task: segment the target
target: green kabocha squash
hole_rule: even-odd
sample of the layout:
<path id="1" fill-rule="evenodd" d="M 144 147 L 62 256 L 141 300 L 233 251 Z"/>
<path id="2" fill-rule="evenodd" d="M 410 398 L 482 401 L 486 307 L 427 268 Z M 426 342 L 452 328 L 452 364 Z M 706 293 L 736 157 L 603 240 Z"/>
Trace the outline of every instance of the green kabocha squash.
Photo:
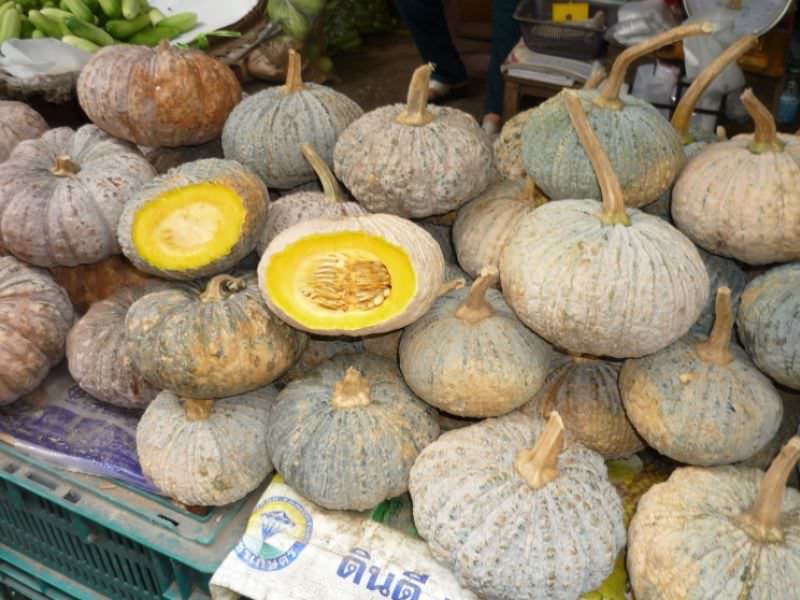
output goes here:
<path id="1" fill-rule="evenodd" d="M 785 485 L 800 456 L 800 438 L 794 437 L 787 444 L 766 472 L 753 468 L 728 466 L 713 468 L 688 467 L 677 469 L 666 482 L 652 487 L 641 500 L 629 530 L 628 569 L 636 600 L 699 600 L 745 598 L 752 600 L 789 600 L 797 598 L 797 564 L 800 553 L 800 492 Z"/>
<path id="2" fill-rule="evenodd" d="M 626 411 L 635 428 L 648 444 L 662 454 L 683 463 L 705 466 L 727 464 L 748 459 L 770 442 L 778 430 L 782 417 L 783 403 L 777 391 L 767 377 L 760 373 L 743 350 L 731 342 L 733 319 L 729 288 L 720 288 L 716 297 L 716 319 L 711 333 L 706 339 L 691 335 L 654 354 L 626 362 L 620 376 L 620 387 Z"/>
<path id="3" fill-rule="evenodd" d="M 596 132 L 614 170 L 618 174 L 627 206 L 639 207 L 653 202 L 670 187 L 686 160 L 680 138 L 667 120 L 650 103 L 620 91 L 630 65 L 640 58 L 661 47 L 689 36 L 707 34 L 712 31 L 710 23 L 695 23 L 677 27 L 627 49 L 617 57 L 606 80 L 599 90 L 582 90 L 578 93 L 592 127 Z M 545 194 L 553 200 L 600 197 L 600 188 L 589 157 L 577 137 L 562 102 L 557 98 L 551 98 L 532 111 L 522 135 L 522 152 L 526 171 L 534 178 Z"/>
<path id="4" fill-rule="evenodd" d="M 226 122 L 222 137 L 225 157 L 240 162 L 258 174 L 267 186 L 281 189 L 290 188 L 314 179 L 316 175 L 301 151 L 302 144 L 311 144 L 326 163 L 332 165 L 334 144 L 346 127 L 363 114 L 361 108 L 346 96 L 326 86 L 303 82 L 301 78 L 302 58 L 292 49 L 289 53 L 289 66 L 285 85 L 264 90 L 248 97 L 235 108 Z"/>
<path id="5" fill-rule="evenodd" d="M 267 217 L 269 196 L 266 188 L 256 175 L 235 161 L 218 159 L 204 159 L 177 167 L 154 179 L 137 191 L 128 202 L 119 220 L 118 236 L 123 252 L 136 267 L 143 271 L 169 279 L 187 280 L 214 275 L 230 269 L 254 249 Z"/>
<path id="6" fill-rule="evenodd" d="M 270 416 L 268 431 L 268 447 L 276 468 L 291 486 L 305 497 L 326 508 L 340 510 L 365 510 L 373 508 L 385 500 L 402 494 L 408 490 L 408 474 L 419 452 L 440 434 L 434 410 L 423 403 L 407 387 L 396 365 L 389 360 L 367 354 L 336 356 L 282 390 Z"/>
<path id="7" fill-rule="evenodd" d="M 138 456 L 143 471 L 161 491 L 182 503 L 195 506 L 219 506 L 229 504 L 242 498 L 261 484 L 273 468 L 266 442 L 266 435 L 270 414 L 278 391 L 272 386 L 265 386 L 240 395 L 214 401 L 182 398 L 169 391 L 162 391 L 147 408 L 137 427 L 136 439 Z"/>
<path id="8" fill-rule="evenodd" d="M 5 161 L 20 141 L 38 138 L 48 129 L 48 125 L 41 115 L 27 104 L 15 101 L 0 101 L 0 162 Z"/>
<path id="9" fill-rule="evenodd" d="M 211 279 L 203 292 L 185 285 L 151 293 L 139 299 L 129 308 L 125 322 L 131 355 L 136 368 L 153 387 L 172 391 L 185 397 L 206 399 L 227 397 L 271 383 L 292 365 L 303 351 L 308 337 L 284 324 L 268 311 L 260 297 L 255 274 L 251 273 L 241 277 L 218 275 Z"/>
<path id="10" fill-rule="evenodd" d="M 677 230 L 662 220 L 634 209 L 626 211 L 622 189 L 609 161 L 590 125 L 575 91 L 565 90 L 560 96 L 594 165 L 602 192 L 602 205 L 595 200 L 565 200 L 548 203 L 523 215 L 501 254 L 500 267 L 502 288 L 507 301 L 522 321 L 546 340 L 571 353 L 622 358 L 647 355 L 661 349 L 687 333 L 702 311 L 709 293 L 707 271 L 694 245 Z"/>
<path id="11" fill-rule="evenodd" d="M 414 520 L 419 534 L 426 540 L 434 557 L 453 570 L 460 583 L 482 598 L 497 600 L 573 600 L 599 586 L 609 575 L 626 540 L 621 499 L 609 481 L 602 457 L 571 440 L 565 433 L 559 415 L 553 412 L 546 422 L 517 412 L 443 434 L 438 440 L 422 451 L 411 472 L 410 488 L 414 509 Z"/>
<path id="12" fill-rule="evenodd" d="M 356 120 L 341 134 L 334 151 L 334 171 L 359 203 L 372 213 L 390 213 L 411 218 L 419 218 L 446 213 L 459 207 L 485 189 L 494 177 L 493 154 L 491 142 L 472 116 L 454 108 L 441 106 L 428 106 L 428 86 L 433 69 L 432 65 L 423 65 L 415 71 L 409 88 L 407 105 L 395 104 L 375 109 Z"/>
<path id="13" fill-rule="evenodd" d="M 710 286 L 710 293 L 706 305 L 697 321 L 692 327 L 691 332 L 707 336 L 711 331 L 714 319 L 716 290 L 723 287 L 731 289 L 731 300 L 734 314 L 737 313 L 741 295 L 747 284 L 747 275 L 735 261 L 714 255 L 698 248 L 699 253 L 706 267 L 709 276 Z"/>
<path id="14" fill-rule="evenodd" d="M 543 384 L 551 358 L 549 346 L 519 321 L 498 291 L 490 288 L 498 279 L 496 267 L 485 269 L 471 287 L 454 290 L 439 298 L 428 312 L 405 330 L 400 343 L 400 365 L 403 376 L 410 388 L 427 403 L 456 416 L 469 417 L 489 417 L 507 413 L 525 403 Z"/>

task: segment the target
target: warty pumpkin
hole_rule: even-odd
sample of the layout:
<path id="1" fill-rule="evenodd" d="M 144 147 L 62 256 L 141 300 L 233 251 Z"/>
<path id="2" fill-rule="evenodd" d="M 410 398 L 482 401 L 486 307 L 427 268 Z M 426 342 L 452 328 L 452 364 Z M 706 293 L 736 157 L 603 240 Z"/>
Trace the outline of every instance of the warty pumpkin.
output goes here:
<path id="1" fill-rule="evenodd" d="M 652 355 L 626 362 L 620 374 L 620 387 L 626 411 L 635 428 L 648 444 L 666 456 L 684 463 L 704 466 L 726 464 L 745 460 L 760 450 L 773 438 L 781 423 L 783 402 L 769 379 L 760 373 L 743 350 L 731 342 L 734 319 L 729 288 L 719 288 L 716 297 L 716 317 L 711 334 L 706 339 L 691 335 Z"/>
<path id="2" fill-rule="evenodd" d="M 440 434 L 434 409 L 427 406 L 408 389 L 396 365 L 389 360 L 367 354 L 336 356 L 304 377 L 289 384 L 280 394 L 270 416 L 268 431 L 268 447 L 276 468 L 291 486 L 305 497 L 326 508 L 340 510 L 365 510 L 373 508 L 384 500 L 401 495 L 408 490 L 408 474 L 419 452 Z"/>
<path id="3" fill-rule="evenodd" d="M 29 267 L 13 257 L 0 257 L 0 405 L 9 404 L 38 386 L 44 379 L 51 368 L 63 359 L 66 336 L 74 318 L 73 308 L 66 294 L 45 271 Z"/>
<path id="4" fill-rule="evenodd" d="M 241 86 L 230 68 L 199 50 L 178 49 L 164 39 L 157 48 L 134 45 L 114 45 L 101 48 L 82 69 L 77 84 L 77 95 L 82 109 L 97 126 L 114 136 L 140 145 L 174 147 L 202 144 L 219 137 L 228 116 L 241 99 Z"/>
<path id="5" fill-rule="evenodd" d="M 550 347 L 520 322 L 499 292 L 491 287 L 498 279 L 496 267 L 486 267 L 470 288 L 457 289 L 441 296 L 428 312 L 405 330 L 400 343 L 400 368 L 409 387 L 427 403 L 456 416 L 485 417 L 503 415 L 520 406 L 539 390 L 545 379 L 551 358 Z"/>
<path id="6" fill-rule="evenodd" d="M 76 131 L 66 127 L 49 130 L 37 139 L 21 142 L 5 162 L 0 165 L 0 246 L 24 261 L 39 266 L 72 266 L 99 261 L 120 252 L 116 236 L 116 227 L 128 197 L 154 177 L 155 171 L 135 148 L 108 135 L 93 125 L 86 125 Z"/>
<path id="7" fill-rule="evenodd" d="M 119 220 L 118 236 L 123 252 L 138 269 L 164 278 L 186 280 L 214 275 L 230 269 L 254 249 L 267 217 L 269 196 L 266 188 L 256 175 L 235 161 L 218 159 L 205 159 L 180 166 L 154 179 L 137 191 L 127 203 Z"/>
<path id="8" fill-rule="evenodd" d="M 272 386 L 265 386 L 240 395 L 214 401 L 182 398 L 169 391 L 162 391 L 148 407 L 138 424 L 136 436 L 138 457 L 143 471 L 161 491 L 182 503 L 194 506 L 219 506 L 229 504 L 245 496 L 261 484 L 273 468 L 266 442 L 266 434 L 270 413 L 278 391 Z"/>
<path id="9" fill-rule="evenodd" d="M 626 212 L 622 189 L 610 163 L 588 121 L 575 92 L 565 89 L 560 95 L 595 168 L 602 192 L 603 205 L 593 200 L 566 200 L 548 203 L 522 216 L 501 255 L 500 272 L 504 296 L 521 320 L 548 341 L 568 352 L 621 358 L 647 355 L 661 349 L 685 334 L 697 319 L 708 297 L 708 273 L 694 245 L 678 231 L 662 220 L 634 209 Z"/>
<path id="10" fill-rule="evenodd" d="M 302 353 L 308 337 L 284 324 L 268 311 L 260 297 L 255 274 L 250 273 L 240 277 L 219 274 L 209 281 L 204 291 L 186 285 L 150 293 L 139 299 L 129 308 L 125 323 L 134 365 L 148 383 L 159 389 L 164 389 L 189 398 L 219 398 L 231 396 L 271 383 L 292 365 Z"/>
<path id="11" fill-rule="evenodd" d="M 698 600 L 714 598 L 747 598 L 751 600 L 789 600 L 797 597 L 797 557 L 800 552 L 800 492 L 785 485 L 800 456 L 800 438 L 794 437 L 788 442 L 767 472 L 747 467 L 681 468 L 673 473 L 667 482 L 653 487 L 642 497 L 629 531 L 628 570 L 636 600 Z"/>
<path id="12" fill-rule="evenodd" d="M 599 586 L 612 570 L 616 559 L 626 540 L 621 499 L 609 481 L 603 458 L 566 437 L 560 417 L 554 412 L 546 421 L 515 413 L 442 434 L 438 440 L 422 451 L 411 472 L 410 485 L 416 528 L 428 544 L 435 558 L 452 569 L 460 583 L 487 600 L 573 600 Z"/>
<path id="13" fill-rule="evenodd" d="M 360 336 L 387 332 L 399 329 L 415 321 L 428 310 L 440 293 L 443 284 L 444 262 L 440 247 L 426 231 L 410 221 L 393 215 L 379 214 L 335 219 L 316 219 L 299 223 L 281 232 L 270 244 L 262 255 L 258 269 L 260 288 L 269 308 L 283 320 L 295 327 L 308 332 L 331 336 L 341 335 Z"/>
<path id="14" fill-rule="evenodd" d="M 20 101 L 0 101 L 0 162 L 5 161 L 20 141 L 38 138 L 48 129 L 48 125 L 41 115 L 27 104 Z"/>
<path id="15" fill-rule="evenodd" d="M 694 333 L 709 335 L 714 321 L 716 291 L 723 286 L 731 290 L 731 299 L 733 314 L 737 313 L 741 295 L 747 284 L 747 275 L 735 261 L 714 255 L 698 248 L 699 253 L 706 267 L 709 277 L 710 291 L 707 303 L 691 330 Z"/>
<path id="16" fill-rule="evenodd" d="M 359 203 L 373 213 L 389 213 L 416 218 L 446 213 L 459 207 L 485 189 L 494 175 L 492 143 L 472 116 L 454 108 L 442 106 L 428 106 L 428 86 L 433 69 L 432 65 L 423 65 L 414 72 L 409 89 L 407 105 L 395 104 L 378 108 L 357 119 L 343 132 L 334 149 L 334 171 Z"/>

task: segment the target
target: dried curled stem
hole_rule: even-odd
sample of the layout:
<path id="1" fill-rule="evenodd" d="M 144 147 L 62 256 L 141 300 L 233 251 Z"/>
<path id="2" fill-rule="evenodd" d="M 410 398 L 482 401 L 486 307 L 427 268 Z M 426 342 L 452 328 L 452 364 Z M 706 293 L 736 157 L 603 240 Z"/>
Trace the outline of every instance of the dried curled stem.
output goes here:
<path id="1" fill-rule="evenodd" d="M 207 421 L 213 411 L 214 400 L 206 399 L 202 399 L 184 398 L 184 409 L 186 417 L 188 421 Z"/>
<path id="2" fill-rule="evenodd" d="M 51 169 L 51 173 L 56 176 L 63 177 L 68 177 L 76 175 L 80 172 L 80 167 L 77 163 L 73 161 L 71 157 L 67 155 L 57 155 L 54 165 Z"/>
<path id="3" fill-rule="evenodd" d="M 731 298 L 731 290 L 727 287 L 722 287 L 717 290 L 715 305 L 715 321 L 711 332 L 707 339 L 697 344 L 696 349 L 701 360 L 721 366 L 724 366 L 735 360 L 730 348 L 734 322 Z"/>
<path id="4" fill-rule="evenodd" d="M 561 417 L 557 412 L 553 411 L 549 416 L 543 431 L 533 448 L 520 450 L 515 458 L 514 467 L 517 472 L 528 484 L 532 488 L 536 490 L 540 489 L 558 477 L 558 459 L 564 448 L 564 427 Z"/>
<path id="5" fill-rule="evenodd" d="M 396 118 L 396 122 L 404 125 L 415 126 L 423 126 L 434 120 L 434 115 L 427 109 L 428 101 L 429 87 L 431 76 L 435 66 L 431 63 L 418 67 L 414 72 L 408 90 L 407 102 L 405 110 Z"/>
<path id="6" fill-rule="evenodd" d="M 351 366 L 347 369 L 343 378 L 336 383 L 333 396 L 331 400 L 331 404 L 334 408 L 341 409 L 349 409 L 363 407 L 369 405 L 371 401 L 370 396 L 370 386 L 369 382 L 356 368 Z"/>
<path id="7" fill-rule="evenodd" d="M 306 88 L 302 79 L 302 57 L 295 49 L 290 49 L 288 55 L 288 61 L 286 79 L 283 89 L 283 93 L 287 95 L 301 91 Z"/>
<path id="8" fill-rule="evenodd" d="M 245 288 L 247 284 L 245 278 L 239 278 L 225 274 L 215 276 L 209 281 L 200 297 L 202 302 L 212 302 L 221 300 Z"/>
<path id="9" fill-rule="evenodd" d="M 304 156 L 316 174 L 321 184 L 325 198 L 333 202 L 343 202 L 347 199 L 339 183 L 325 161 L 324 161 L 310 144 L 303 144 L 301 148 Z"/>
<path id="10" fill-rule="evenodd" d="M 782 152 L 784 148 L 785 144 L 778 138 L 775 120 L 773 116 L 760 100 L 754 95 L 751 88 L 747 88 L 740 97 L 747 111 L 753 120 L 755 125 L 755 130 L 753 140 L 749 147 L 750 151 L 756 154 L 760 154 L 770 152 Z"/>
<path id="11" fill-rule="evenodd" d="M 486 299 L 486 294 L 489 288 L 496 284 L 499 280 L 499 276 L 497 268 L 493 266 L 483 268 L 478 278 L 474 281 L 466 298 L 456 311 L 455 316 L 468 324 L 475 324 L 489 317 L 495 312 Z"/>

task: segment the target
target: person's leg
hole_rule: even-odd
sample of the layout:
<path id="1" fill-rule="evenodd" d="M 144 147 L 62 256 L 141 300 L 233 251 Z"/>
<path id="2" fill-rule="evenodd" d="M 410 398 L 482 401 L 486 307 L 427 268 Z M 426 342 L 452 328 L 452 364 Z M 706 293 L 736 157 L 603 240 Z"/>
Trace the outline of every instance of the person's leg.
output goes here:
<path id="1" fill-rule="evenodd" d="M 492 15 L 492 36 L 491 53 L 487 76 L 487 91 L 485 101 L 485 115 L 491 115 L 489 120 L 500 122 L 503 109 L 503 82 L 500 68 L 508 55 L 519 40 L 520 34 L 519 25 L 513 17 L 517 4 L 517 0 L 494 0 Z"/>

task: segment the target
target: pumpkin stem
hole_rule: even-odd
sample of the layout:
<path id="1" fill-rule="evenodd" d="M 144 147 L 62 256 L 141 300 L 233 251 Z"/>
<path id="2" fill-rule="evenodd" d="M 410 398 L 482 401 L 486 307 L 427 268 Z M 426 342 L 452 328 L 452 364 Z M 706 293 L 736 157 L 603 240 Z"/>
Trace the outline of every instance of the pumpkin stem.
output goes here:
<path id="1" fill-rule="evenodd" d="M 691 117 L 699 101 L 713 80 L 730 64 L 737 60 L 758 43 L 758 37 L 754 35 L 745 35 L 733 43 L 717 57 L 697 76 L 679 102 L 671 120 L 673 127 L 681 138 L 684 145 L 688 145 L 694 141 L 689 131 Z"/>
<path id="2" fill-rule="evenodd" d="M 497 268 L 493 266 L 487 266 L 482 269 L 478 278 L 474 281 L 466 298 L 458 308 L 455 313 L 456 317 L 472 325 L 477 323 L 494 314 L 494 310 L 486 299 L 486 294 L 489 288 L 496 284 L 499 280 L 499 276 Z"/>
<path id="3" fill-rule="evenodd" d="M 208 283 L 204 292 L 201 294 L 200 299 L 203 302 L 212 302 L 221 300 L 226 298 L 231 294 L 243 290 L 246 286 L 246 282 L 244 278 L 239 278 L 229 275 L 224 274 L 214 276 Z"/>
<path id="4" fill-rule="evenodd" d="M 184 398 L 184 408 L 186 417 L 188 421 L 203 421 L 207 420 L 213 411 L 214 404 L 214 400 L 204 399 Z"/>
<path id="5" fill-rule="evenodd" d="M 538 190 L 534 179 L 530 175 L 526 176 L 523 188 L 516 198 L 517 201 L 535 208 L 536 208 L 548 202 L 548 198 Z"/>
<path id="6" fill-rule="evenodd" d="M 51 169 L 51 173 L 56 176 L 63 177 L 73 176 L 80 172 L 80 167 L 77 163 L 73 161 L 71 157 L 67 155 L 60 155 L 56 157 L 54 165 Z"/>
<path id="7" fill-rule="evenodd" d="M 600 361 L 601 359 L 595 356 L 587 354 L 578 353 L 574 353 L 570 352 L 569 355 L 574 362 L 578 364 L 584 364 L 596 362 Z"/>
<path id="8" fill-rule="evenodd" d="M 662 47 L 676 42 L 686 37 L 710 34 L 713 30 L 713 25 L 708 22 L 697 23 L 682 25 L 652 37 L 626 49 L 616 58 L 612 66 L 611 71 L 602 88 L 599 95 L 594 99 L 595 103 L 606 108 L 621 110 L 623 106 L 619 96 L 629 68 L 636 60 Z"/>
<path id="9" fill-rule="evenodd" d="M 561 92 L 562 100 L 565 105 L 580 142 L 590 159 L 600 187 L 603 207 L 599 217 L 605 225 L 630 225 L 630 221 L 625 208 L 623 192 L 619 180 L 614 172 L 612 164 L 590 124 L 577 93 L 571 90 L 565 90 Z"/>
<path id="10" fill-rule="evenodd" d="M 286 80 L 283 89 L 284 96 L 304 90 L 305 86 L 302 77 L 302 57 L 295 49 L 290 49 L 288 53 L 288 60 Z"/>
<path id="11" fill-rule="evenodd" d="M 731 298 L 731 290 L 727 287 L 720 287 L 717 291 L 715 303 L 715 318 L 712 330 L 707 339 L 696 345 L 697 354 L 703 361 L 721 366 L 725 366 L 735 359 L 730 349 L 734 321 Z"/>
<path id="12" fill-rule="evenodd" d="M 753 120 L 755 125 L 755 130 L 753 140 L 749 146 L 749 150 L 755 154 L 760 154 L 770 152 L 782 152 L 785 145 L 777 136 L 775 119 L 769 111 L 764 105 L 753 93 L 751 88 L 747 88 L 740 97 L 747 111 Z"/>
<path id="13" fill-rule="evenodd" d="M 414 72 L 408 90 L 406 109 L 396 118 L 396 122 L 404 125 L 415 126 L 423 126 L 434 120 L 434 115 L 427 109 L 430 79 L 434 68 L 432 62 L 417 68 Z"/>
<path id="14" fill-rule="evenodd" d="M 325 161 L 321 158 L 311 144 L 304 144 L 300 147 L 306 159 L 316 174 L 322 186 L 325 197 L 332 202 L 342 202 L 346 201 L 346 197 L 336 178 Z"/>
<path id="15" fill-rule="evenodd" d="M 357 369 L 351 366 L 347 369 L 343 378 L 335 384 L 334 393 L 330 404 L 337 409 L 348 409 L 362 407 L 369 405 L 371 401 L 370 396 L 370 385 L 368 379 L 363 376 Z"/>
<path id="16" fill-rule="evenodd" d="M 598 64 L 593 70 L 588 78 L 583 85 L 583 89 L 590 90 L 596 89 L 602 81 L 604 81 L 608 74 L 606 70 L 603 66 Z"/>
<path id="17" fill-rule="evenodd" d="M 728 135 L 725 127 L 721 125 L 720 125 L 716 127 L 715 133 L 716 135 L 719 140 L 726 140 L 728 139 Z"/>
<path id="18" fill-rule="evenodd" d="M 443 283 L 440 287 L 437 296 L 438 297 L 442 296 L 454 290 L 459 289 L 464 287 L 466 282 L 463 278 L 456 278 Z"/>
<path id="19" fill-rule="evenodd" d="M 760 483 L 758 496 L 754 504 L 746 511 L 737 517 L 737 524 L 752 538 L 763 543 L 779 543 L 783 541 L 784 537 L 780 522 L 784 497 L 788 479 L 800 458 L 800 437 L 794 436 L 788 441 L 779 454 L 773 461 Z"/>
<path id="20" fill-rule="evenodd" d="M 156 50 L 160 53 L 167 51 L 171 49 L 171 43 L 166 39 L 162 39 L 157 46 Z"/>
<path id="21" fill-rule="evenodd" d="M 515 458 L 514 467 L 517 472 L 528 484 L 531 488 L 539 490 L 558 477 L 558 459 L 564 447 L 564 425 L 558 412 L 552 411 L 549 416 L 543 431 L 533 448 L 520 450 Z"/>

